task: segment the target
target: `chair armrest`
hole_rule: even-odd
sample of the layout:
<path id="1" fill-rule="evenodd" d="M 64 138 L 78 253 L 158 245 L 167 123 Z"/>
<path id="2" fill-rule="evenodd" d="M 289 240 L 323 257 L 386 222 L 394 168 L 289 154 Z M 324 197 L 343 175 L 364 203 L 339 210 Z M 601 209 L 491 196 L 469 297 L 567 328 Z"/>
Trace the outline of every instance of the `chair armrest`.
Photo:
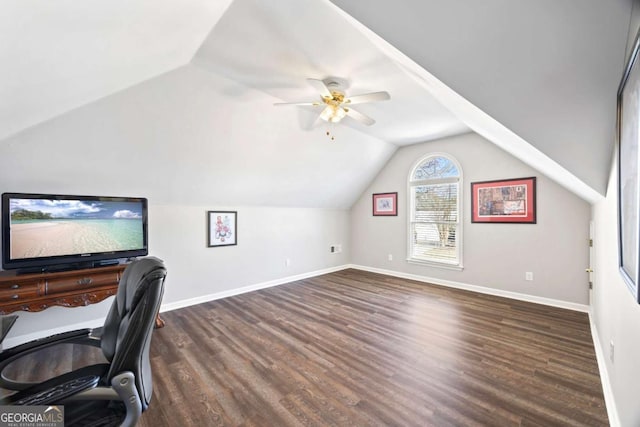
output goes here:
<path id="1" fill-rule="evenodd" d="M 33 385 L 33 383 L 24 383 L 14 381 L 6 377 L 4 371 L 7 366 L 13 362 L 23 357 L 40 350 L 56 345 L 66 343 L 96 346 L 100 346 L 100 339 L 91 336 L 92 329 L 82 329 L 62 333 L 39 339 L 16 346 L 5 350 L 0 353 L 0 386 L 12 390 L 23 390 Z"/>
<path id="2" fill-rule="evenodd" d="M 72 379 L 58 384 L 52 387 L 24 397 L 11 403 L 14 405 L 47 405 L 59 403 L 72 396 L 86 390 L 96 387 L 99 381 L 100 377 L 96 375 L 88 375 L 81 377 Z"/>
<path id="3" fill-rule="evenodd" d="M 63 404 L 67 400 L 83 393 L 89 392 L 94 388 L 99 387 L 100 378 L 109 370 L 109 363 L 103 363 L 104 364 L 89 365 L 47 380 L 41 383 L 36 383 L 27 389 L 18 392 L 0 399 L 0 405 L 32 404 L 31 401 L 36 401 L 40 404 Z"/>
<path id="4" fill-rule="evenodd" d="M 134 427 L 142 414 L 142 404 L 135 385 L 135 375 L 129 371 L 122 372 L 112 378 L 110 387 L 99 384 L 101 374 L 108 370 L 109 364 L 87 366 L 75 372 L 70 372 L 28 389 L 24 390 L 0 400 L 0 405 L 66 405 L 72 402 L 85 401 L 121 401 L 125 408 L 126 415 L 120 427 Z"/>

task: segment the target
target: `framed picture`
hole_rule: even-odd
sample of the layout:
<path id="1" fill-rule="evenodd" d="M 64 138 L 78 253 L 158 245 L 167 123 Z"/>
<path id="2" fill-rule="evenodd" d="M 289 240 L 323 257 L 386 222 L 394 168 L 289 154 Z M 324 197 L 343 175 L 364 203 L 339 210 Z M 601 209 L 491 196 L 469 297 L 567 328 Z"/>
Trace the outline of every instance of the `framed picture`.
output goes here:
<path id="1" fill-rule="evenodd" d="M 625 281 L 635 300 L 640 304 L 640 295 L 638 284 L 640 266 L 639 259 L 640 234 L 639 217 L 639 200 L 638 193 L 640 188 L 638 171 L 639 155 L 639 136 L 638 127 L 640 123 L 640 66 L 637 61 L 639 46 L 638 36 L 618 90 L 617 99 L 618 176 L 618 232 L 619 254 L 619 269 Z"/>
<path id="2" fill-rule="evenodd" d="M 536 224 L 536 177 L 512 179 L 488 181 L 471 183 L 472 223 L 517 223 Z"/>
<path id="3" fill-rule="evenodd" d="M 229 246 L 237 244 L 237 211 L 207 211 L 208 225 L 208 242 L 207 246 L 210 247 Z"/>
<path id="4" fill-rule="evenodd" d="M 373 216 L 397 216 L 397 192 L 393 192 L 391 193 L 379 193 L 373 194 L 372 198 L 373 204 Z"/>

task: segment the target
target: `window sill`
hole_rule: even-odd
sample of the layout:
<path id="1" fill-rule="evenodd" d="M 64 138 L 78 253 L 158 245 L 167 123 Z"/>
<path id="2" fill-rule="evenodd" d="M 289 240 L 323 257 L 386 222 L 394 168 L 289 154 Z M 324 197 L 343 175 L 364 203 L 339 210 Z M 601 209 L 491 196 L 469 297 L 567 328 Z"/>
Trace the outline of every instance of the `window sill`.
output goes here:
<path id="1" fill-rule="evenodd" d="M 405 260 L 410 264 L 420 265 L 449 270 L 459 271 L 463 271 L 464 267 L 460 264 L 452 264 L 430 261 L 413 258 L 409 258 Z"/>

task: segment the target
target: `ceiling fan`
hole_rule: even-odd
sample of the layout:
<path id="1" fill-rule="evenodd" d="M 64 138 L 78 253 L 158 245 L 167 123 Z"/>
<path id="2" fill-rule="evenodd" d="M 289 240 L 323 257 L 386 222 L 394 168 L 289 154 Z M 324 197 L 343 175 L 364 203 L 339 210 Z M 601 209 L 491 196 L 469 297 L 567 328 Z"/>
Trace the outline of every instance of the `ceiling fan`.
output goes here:
<path id="1" fill-rule="evenodd" d="M 307 81 L 320 93 L 320 101 L 306 102 L 280 103 L 273 104 L 276 106 L 295 105 L 302 106 L 323 106 L 324 108 L 320 114 L 320 118 L 326 121 L 334 123 L 340 122 L 344 117 L 348 116 L 365 125 L 369 126 L 375 123 L 374 119 L 351 108 L 351 105 L 388 100 L 390 99 L 390 94 L 384 91 L 363 94 L 347 97 L 343 85 L 335 78 L 330 78 L 322 80 L 308 78 Z"/>

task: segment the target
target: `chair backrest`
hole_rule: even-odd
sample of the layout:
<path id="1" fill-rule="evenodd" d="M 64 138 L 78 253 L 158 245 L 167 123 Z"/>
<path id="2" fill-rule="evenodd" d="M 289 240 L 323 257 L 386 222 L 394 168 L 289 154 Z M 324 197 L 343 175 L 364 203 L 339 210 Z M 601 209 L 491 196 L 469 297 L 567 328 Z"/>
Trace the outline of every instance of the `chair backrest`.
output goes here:
<path id="1" fill-rule="evenodd" d="M 147 407 L 152 396 L 152 380 L 149 353 L 151 338 L 164 289 L 164 281 L 167 272 L 162 261 L 156 258 L 150 257 L 136 260 L 127 266 L 120 281 L 115 300 L 112 305 L 104 324 L 101 341 L 102 351 L 111 365 L 107 377 L 103 379 L 109 384 L 112 378 L 122 372 L 129 371 L 134 374 L 137 388 L 144 411 Z"/>

